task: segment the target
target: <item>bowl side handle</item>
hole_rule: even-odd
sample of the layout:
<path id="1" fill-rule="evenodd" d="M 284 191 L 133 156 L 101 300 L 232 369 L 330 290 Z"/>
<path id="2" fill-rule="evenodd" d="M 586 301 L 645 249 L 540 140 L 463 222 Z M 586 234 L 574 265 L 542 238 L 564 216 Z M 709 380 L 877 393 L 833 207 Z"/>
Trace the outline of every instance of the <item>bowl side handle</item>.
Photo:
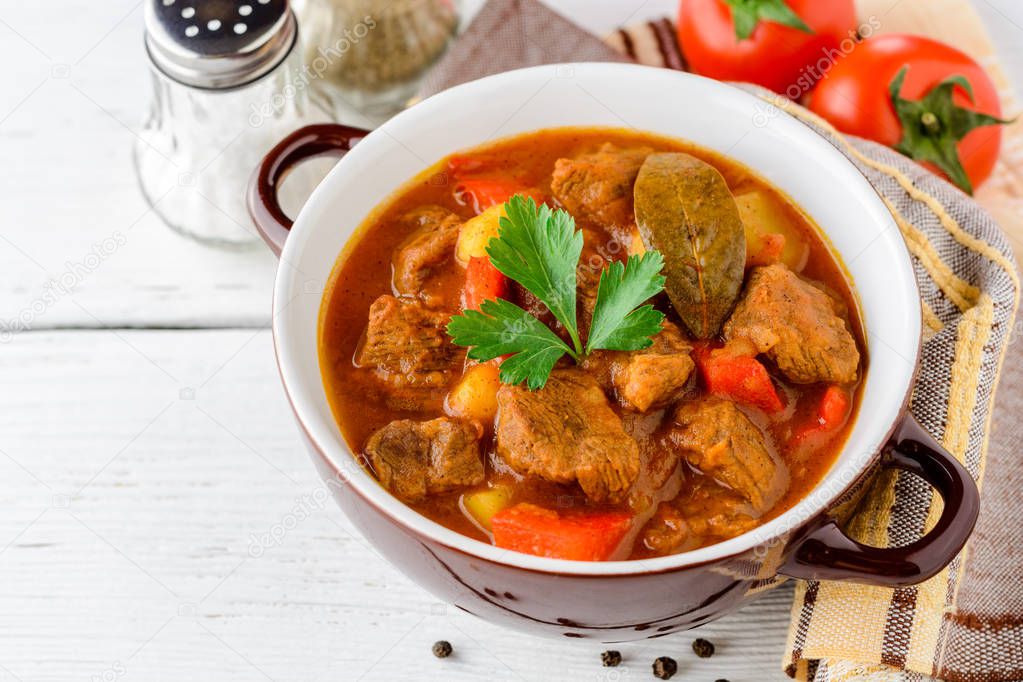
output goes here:
<path id="1" fill-rule="evenodd" d="M 288 135 L 270 150 L 262 160 L 251 176 L 246 195 L 246 202 L 249 214 L 257 230 L 270 249 L 279 257 L 293 222 L 283 211 L 278 200 L 277 191 L 286 174 L 298 164 L 310 158 L 322 156 L 344 156 L 354 145 L 369 133 L 365 130 L 338 124 L 317 124 L 303 127 Z"/>
<path id="2" fill-rule="evenodd" d="M 930 531 L 914 542 L 902 547 L 880 548 L 864 545 L 850 538 L 833 518 L 824 517 L 790 542 L 788 556 L 778 573 L 795 578 L 825 580 L 838 580 L 891 587 L 907 586 L 920 583 L 936 575 L 950 563 L 964 546 L 976 523 L 980 506 L 978 489 L 973 478 L 960 463 L 928 434 L 912 415 L 907 414 L 882 454 L 881 466 L 911 472 L 921 477 L 941 495 L 944 505 L 938 521 Z"/>

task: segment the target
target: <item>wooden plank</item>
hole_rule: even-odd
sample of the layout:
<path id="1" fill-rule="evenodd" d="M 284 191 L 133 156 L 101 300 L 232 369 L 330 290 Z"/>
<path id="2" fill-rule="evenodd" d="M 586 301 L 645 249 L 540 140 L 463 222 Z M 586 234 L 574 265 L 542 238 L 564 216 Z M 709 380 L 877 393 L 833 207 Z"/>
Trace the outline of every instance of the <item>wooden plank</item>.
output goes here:
<path id="1" fill-rule="evenodd" d="M 691 633 L 621 647 L 626 667 L 613 671 L 600 668 L 599 644 L 543 640 L 501 629 L 438 602 L 374 553 L 333 504 L 316 505 L 320 485 L 302 448 L 278 382 L 268 332 L 235 331 L 74 331 L 25 334 L 14 339 L 0 356 L 5 388 L 0 398 L 0 570 L 0 680 L 59 681 L 111 674 L 133 680 L 385 680 L 442 677 L 449 680 L 647 679 L 652 659 L 662 654 L 677 657 L 686 679 L 783 679 L 780 668 L 791 590 L 778 590 L 731 617 L 698 631 L 718 645 L 718 655 L 700 661 L 690 651 Z M 256 538 L 282 525 L 291 527 L 261 553 L 249 551 Z M 452 641 L 457 655 L 441 662 L 430 655 L 431 642 L 443 638 Z"/>
<path id="2" fill-rule="evenodd" d="M 149 97 L 149 77 L 141 37 L 142 3 L 121 1 L 104 3 L 102 9 L 83 2 L 52 12 L 41 12 L 31 4 L 4 2 L 0 27 L 0 58 L 15 66 L 0 96 L 0 197 L 0 273 L 0 321 L 40 329 L 74 326 L 134 326 L 140 323 L 175 326 L 258 326 L 267 322 L 275 260 L 262 246 L 240 254 L 207 248 L 171 232 L 149 208 L 137 187 L 132 156 Z M 56 21 L 58 13 L 69 20 Z"/>

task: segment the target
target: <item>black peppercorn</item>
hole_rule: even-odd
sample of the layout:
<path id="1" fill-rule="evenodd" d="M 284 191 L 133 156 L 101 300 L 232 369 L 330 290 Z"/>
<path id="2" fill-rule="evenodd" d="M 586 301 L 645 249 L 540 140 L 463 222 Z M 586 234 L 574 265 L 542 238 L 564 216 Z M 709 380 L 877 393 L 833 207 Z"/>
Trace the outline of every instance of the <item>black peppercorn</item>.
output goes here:
<path id="1" fill-rule="evenodd" d="M 448 641 L 441 640 L 433 644 L 432 651 L 433 655 L 438 658 L 445 658 L 451 655 L 452 651 L 453 651 L 452 646 Z"/>
<path id="2" fill-rule="evenodd" d="M 701 658 L 708 658 L 714 655 L 715 651 L 715 648 L 713 643 L 705 639 L 700 638 L 693 641 L 692 646 L 694 653 Z"/>
<path id="3" fill-rule="evenodd" d="M 616 650 L 610 650 L 602 652 L 601 656 L 603 667 L 618 667 L 622 661 L 622 656 L 620 652 Z"/>
<path id="4" fill-rule="evenodd" d="M 658 657 L 653 664 L 653 675 L 660 679 L 667 680 L 674 676 L 678 667 L 676 662 L 672 657 Z"/>

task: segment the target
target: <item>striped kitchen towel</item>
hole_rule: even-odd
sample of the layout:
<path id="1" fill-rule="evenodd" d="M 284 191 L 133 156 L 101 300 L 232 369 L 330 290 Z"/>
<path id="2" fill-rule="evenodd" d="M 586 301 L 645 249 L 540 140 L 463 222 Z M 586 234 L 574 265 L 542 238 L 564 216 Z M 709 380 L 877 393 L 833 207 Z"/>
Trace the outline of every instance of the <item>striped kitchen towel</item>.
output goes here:
<path id="1" fill-rule="evenodd" d="M 1023 497 L 1018 492 L 1023 486 L 1023 433 L 1019 420 L 1023 403 L 1023 346 L 1015 321 L 1020 282 L 1009 241 L 989 212 L 954 187 L 888 148 L 842 135 L 802 107 L 759 88 L 745 86 L 764 100 L 765 115 L 792 115 L 825 136 L 861 170 L 886 201 L 908 245 L 921 292 L 926 338 L 911 408 L 924 427 L 965 465 L 982 486 L 982 508 L 978 527 L 966 550 L 941 574 L 918 586 L 896 589 L 810 581 L 797 586 L 784 670 L 797 679 L 824 682 L 871 679 L 885 682 L 933 677 L 954 681 L 1023 679 Z M 491 0 L 426 81 L 422 96 L 495 72 L 545 63 L 627 59 L 675 69 L 686 68 L 670 20 L 625 27 L 599 41 L 534 0 Z M 862 541 L 875 546 L 896 546 L 918 539 L 939 516 L 942 500 L 914 476 L 891 471 L 874 480 L 848 530 Z M 860 0 L 862 17 L 883 14 L 882 30 L 927 32 L 972 53 L 1004 84 L 976 16 L 966 0 Z M 1003 221 L 1003 227 L 1023 245 L 1021 127 L 1018 123 L 1005 134 L 1007 155 L 977 197 Z M 1005 89 L 1007 116 L 1016 113 Z M 997 402 L 994 393 L 1004 366 L 1004 376 Z"/>

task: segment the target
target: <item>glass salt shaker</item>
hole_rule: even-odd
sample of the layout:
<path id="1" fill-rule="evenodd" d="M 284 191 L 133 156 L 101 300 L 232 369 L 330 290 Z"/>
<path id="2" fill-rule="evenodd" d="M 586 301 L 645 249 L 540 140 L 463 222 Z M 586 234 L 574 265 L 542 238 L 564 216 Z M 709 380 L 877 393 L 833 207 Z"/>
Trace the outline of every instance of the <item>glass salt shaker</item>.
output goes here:
<path id="1" fill-rule="evenodd" d="M 249 247 L 259 241 L 244 204 L 245 188 L 253 169 L 277 141 L 301 126 L 330 121 L 329 104 L 319 97 L 304 69 L 298 44 L 298 25 L 287 0 L 145 0 L 145 44 L 151 65 L 153 93 L 149 112 L 133 152 L 142 191 L 154 210 L 170 228 L 208 244 L 231 248 Z M 296 170 L 281 190 L 284 207 L 299 207 L 326 171 L 307 163 Z"/>

